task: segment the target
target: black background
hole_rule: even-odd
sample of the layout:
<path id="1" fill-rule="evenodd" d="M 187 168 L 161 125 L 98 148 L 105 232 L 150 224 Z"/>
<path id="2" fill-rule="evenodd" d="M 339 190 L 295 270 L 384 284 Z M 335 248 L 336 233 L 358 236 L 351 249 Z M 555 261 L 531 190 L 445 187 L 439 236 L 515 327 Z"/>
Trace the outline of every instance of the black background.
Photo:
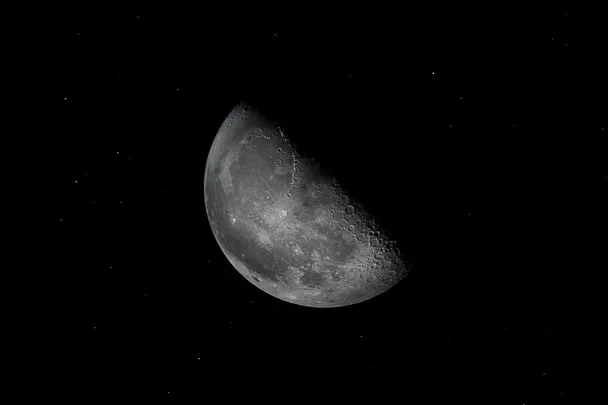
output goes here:
<path id="1" fill-rule="evenodd" d="M 48 213 L 52 225 L 51 256 L 58 269 L 44 276 L 53 297 L 40 310 L 48 314 L 53 370 L 48 386 L 49 394 L 86 403 L 128 400 L 138 403 L 161 401 L 262 402 L 310 400 L 433 403 L 451 401 L 524 404 L 563 402 L 570 396 L 565 332 L 571 306 L 565 283 L 571 264 L 565 235 L 577 224 L 569 213 L 576 188 L 569 148 L 575 125 L 568 117 L 576 81 L 570 79 L 579 50 L 570 27 L 574 16 L 558 6 L 542 11 L 455 7 L 438 10 L 434 6 L 379 9 L 264 10 L 236 5 L 210 6 L 186 1 L 139 7 L 59 8 L 46 38 L 45 93 L 49 134 L 43 142 L 52 158 L 41 176 L 50 181 Z M 201 185 L 208 150 L 222 121 L 240 99 L 256 103 L 342 179 L 345 187 L 384 223 L 414 266 L 410 276 L 390 291 L 364 303 L 338 309 L 311 309 L 279 301 L 246 282 L 224 257 L 207 223 Z"/>

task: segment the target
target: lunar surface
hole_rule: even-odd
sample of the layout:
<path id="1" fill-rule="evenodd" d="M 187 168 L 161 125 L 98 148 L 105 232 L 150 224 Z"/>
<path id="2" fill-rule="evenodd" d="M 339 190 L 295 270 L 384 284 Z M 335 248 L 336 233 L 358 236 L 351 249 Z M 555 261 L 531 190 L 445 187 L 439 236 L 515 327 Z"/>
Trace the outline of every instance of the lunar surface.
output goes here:
<path id="1" fill-rule="evenodd" d="M 338 307 L 359 303 L 385 292 L 405 277 L 409 269 L 394 240 L 390 240 L 376 221 L 365 211 L 363 206 L 352 200 L 336 178 L 331 177 L 313 157 L 299 155 L 296 146 L 282 130 L 278 123 L 268 120 L 256 109 L 242 102 L 234 108 L 219 129 L 208 155 L 204 179 L 204 195 L 207 214 L 215 237 L 226 257 L 240 274 L 264 292 L 287 302 L 310 307 Z"/>

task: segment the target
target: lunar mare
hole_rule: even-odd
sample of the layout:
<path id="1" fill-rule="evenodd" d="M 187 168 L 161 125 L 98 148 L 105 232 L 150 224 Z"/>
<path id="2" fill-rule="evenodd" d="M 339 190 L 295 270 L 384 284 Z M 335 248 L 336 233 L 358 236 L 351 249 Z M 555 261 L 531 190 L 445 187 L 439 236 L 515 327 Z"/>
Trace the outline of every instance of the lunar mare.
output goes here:
<path id="1" fill-rule="evenodd" d="M 205 206 L 214 236 L 225 255 L 238 272 L 253 284 L 270 295 L 291 303 L 313 307 L 339 307 L 364 301 L 386 291 L 406 276 L 409 267 L 400 254 L 395 242 L 390 240 L 362 205 L 352 200 L 336 179 L 327 175 L 320 164 L 312 158 L 301 156 L 278 124 L 268 120 L 259 111 L 242 102 L 234 108 L 218 131 L 210 150 L 205 170 L 204 183 Z"/>

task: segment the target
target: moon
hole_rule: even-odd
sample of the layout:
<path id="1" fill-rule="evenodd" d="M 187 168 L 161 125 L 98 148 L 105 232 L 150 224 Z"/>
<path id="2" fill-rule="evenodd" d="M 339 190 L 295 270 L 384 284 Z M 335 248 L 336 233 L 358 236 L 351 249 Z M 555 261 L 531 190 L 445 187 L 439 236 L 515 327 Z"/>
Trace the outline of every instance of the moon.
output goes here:
<path id="1" fill-rule="evenodd" d="M 278 123 L 268 119 L 257 109 L 242 101 L 229 114 L 219 129 L 208 154 L 203 185 L 206 211 L 212 231 L 221 249 L 234 268 L 246 279 L 261 290 L 281 300 L 303 306 L 323 308 L 347 306 L 368 300 L 390 289 L 409 273 L 410 267 L 403 258 L 395 240 L 390 239 L 376 220 L 366 212 L 363 205 L 352 199 L 336 178 L 332 177 L 314 157 L 301 155 L 296 144 L 285 134 Z"/>

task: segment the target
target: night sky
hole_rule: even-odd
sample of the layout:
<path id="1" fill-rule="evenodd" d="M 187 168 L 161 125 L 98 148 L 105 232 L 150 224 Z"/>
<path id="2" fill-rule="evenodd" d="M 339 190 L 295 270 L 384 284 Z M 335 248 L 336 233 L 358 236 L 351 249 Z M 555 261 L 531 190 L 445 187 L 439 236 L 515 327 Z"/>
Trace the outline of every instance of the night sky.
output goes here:
<path id="1" fill-rule="evenodd" d="M 575 82 L 569 78 L 578 57 L 571 12 L 557 7 L 542 11 L 408 6 L 401 9 L 263 10 L 175 1 L 153 6 L 61 8 L 47 34 L 49 60 L 39 68 L 44 71 L 48 162 L 40 176 L 51 181 L 45 210 L 51 224 L 50 258 L 56 265 L 44 276 L 52 296 L 45 306 L 53 371 L 47 387 L 48 396 L 82 403 L 157 402 L 259 403 L 309 400 L 317 402 L 539 404 L 568 402 L 571 396 L 566 333 L 572 303 L 566 284 L 572 265 L 565 236 L 577 225 L 571 212 L 577 187 L 568 153 L 577 125 L 570 117 Z M 399 242 L 414 271 L 390 291 L 363 303 L 344 308 L 316 309 L 286 303 L 262 292 L 242 277 L 225 258 L 211 231 L 204 207 L 202 181 L 208 151 L 221 122 L 240 99 L 258 103 L 332 169 Z"/>

